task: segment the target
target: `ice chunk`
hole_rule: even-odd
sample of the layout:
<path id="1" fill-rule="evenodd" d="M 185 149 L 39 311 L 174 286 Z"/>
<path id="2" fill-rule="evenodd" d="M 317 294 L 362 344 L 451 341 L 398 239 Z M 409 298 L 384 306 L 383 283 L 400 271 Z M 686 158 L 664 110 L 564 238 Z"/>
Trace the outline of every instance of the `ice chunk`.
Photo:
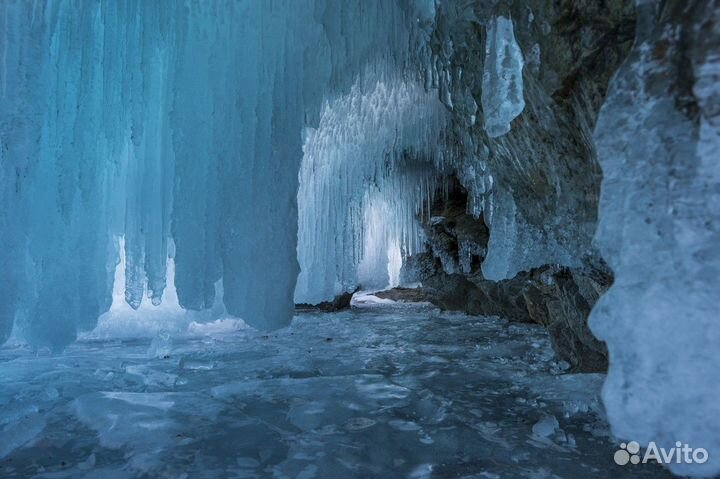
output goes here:
<path id="1" fill-rule="evenodd" d="M 517 206 L 511 192 L 499 186 L 493 193 L 494 207 L 491 214 L 486 215 L 490 230 L 487 255 L 482 265 L 483 274 L 487 279 L 500 280 L 514 277 L 517 273 L 550 263 L 561 264 L 567 266 L 580 266 L 580 254 L 577 247 L 576 238 L 558 237 L 548 230 L 546 225 L 529 224 Z M 587 231 L 587 237 L 591 237 L 593 224 L 577 225 L 577 229 Z"/>
<path id="2" fill-rule="evenodd" d="M 522 112 L 525 106 L 523 94 L 523 85 L 522 72 L 524 63 L 522 53 L 515 39 L 512 20 L 499 15 L 487 22 L 487 30 L 481 100 L 484 118 L 484 127 L 489 137 L 493 138 L 501 136 L 510 131 L 510 122 Z"/>
<path id="3" fill-rule="evenodd" d="M 172 351 L 172 339 L 169 333 L 165 332 L 161 332 L 153 339 L 148 349 L 147 354 L 148 358 L 168 358 Z"/>
<path id="4" fill-rule="evenodd" d="M 537 436 L 542 438 L 552 436 L 559 428 L 559 424 L 556 418 L 551 415 L 547 415 L 549 416 L 545 416 L 533 425 L 532 430 L 533 435 Z"/>
<path id="5" fill-rule="evenodd" d="M 0 431 L 0 459 L 4 458 L 14 450 L 27 444 L 39 436 L 46 426 L 46 418 L 41 414 L 36 411 L 26 414 L 11 421 L 7 424 L 1 424 Z"/>
<path id="6" fill-rule="evenodd" d="M 653 440 L 659 448 L 673 449 L 676 442 L 707 450 L 710 460 L 703 464 L 667 464 L 675 474 L 712 477 L 720 473 L 720 375 L 718 371 L 720 328 L 717 312 L 720 283 L 720 168 L 718 153 L 720 146 L 720 56 L 717 52 L 718 32 L 695 27 L 701 22 L 718 25 L 718 8 L 697 9 L 693 15 L 678 15 L 660 10 L 661 1 L 638 2 L 638 27 L 634 49 L 615 77 L 598 120 L 595 136 L 603 177 L 596 241 L 615 274 L 615 282 L 591 312 L 590 325 L 596 336 L 607 342 L 610 365 L 603 398 L 614 435 L 625 440 L 636 441 L 644 446 Z M 677 63 L 680 58 L 694 59 L 688 64 Z"/>

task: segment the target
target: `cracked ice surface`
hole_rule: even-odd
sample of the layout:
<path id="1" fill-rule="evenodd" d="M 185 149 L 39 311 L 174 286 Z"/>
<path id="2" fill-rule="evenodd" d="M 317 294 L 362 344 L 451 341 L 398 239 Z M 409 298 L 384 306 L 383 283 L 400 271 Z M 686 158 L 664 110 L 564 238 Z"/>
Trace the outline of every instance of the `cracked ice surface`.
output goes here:
<path id="1" fill-rule="evenodd" d="M 328 315 L 300 314 L 289 328 L 268 334 L 224 321 L 194 325 L 184 334 L 107 341 L 85 337 L 58 355 L 45 355 L 7 346 L 0 350 L 0 473 L 2 477 L 104 478 L 127 477 L 361 477 L 438 477 L 595 477 L 612 471 L 613 477 L 662 477 L 665 471 L 649 464 L 625 469 L 612 463 L 614 449 L 597 404 L 602 375 L 560 375 L 546 335 L 540 327 L 509 324 L 503 320 L 397 309 L 391 310 L 366 309 Z"/>

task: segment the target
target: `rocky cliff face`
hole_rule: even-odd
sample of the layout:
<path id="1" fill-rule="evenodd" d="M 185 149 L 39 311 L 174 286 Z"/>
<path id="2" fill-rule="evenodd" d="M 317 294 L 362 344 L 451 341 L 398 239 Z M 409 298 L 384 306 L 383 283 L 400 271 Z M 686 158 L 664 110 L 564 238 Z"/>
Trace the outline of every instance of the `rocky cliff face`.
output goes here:
<path id="1" fill-rule="evenodd" d="M 635 10 L 631 0 L 597 1 L 560 0 L 555 2 L 538 1 L 448 2 L 439 10 L 432 43 L 439 75 L 440 96 L 451 113 L 450 142 L 455 151 L 457 177 L 469 194 L 468 211 L 476 217 L 482 215 L 490 230 L 487 252 L 482 268 L 485 278 L 498 280 L 512 278 L 519 272 L 549 264 L 580 267 L 582 256 L 588 251 L 596 227 L 601 175 L 592 139 L 592 133 L 611 78 L 629 51 L 634 36 Z M 510 19 L 515 27 L 500 33 L 501 19 Z M 497 128 L 498 118 L 509 121 L 506 132 Z M 518 115 L 511 109 L 520 102 L 525 106 Z M 505 84 L 497 85 L 497 77 L 509 79 Z"/>
<path id="2" fill-rule="evenodd" d="M 511 320 L 537 322 L 548 327 L 557 354 L 577 371 L 598 371 L 607 368 L 607 348 L 591 334 L 586 321 L 592 307 L 612 283 L 613 274 L 591 244 L 597 224 L 601 174 L 591 136 L 611 78 L 630 51 L 635 29 L 635 8 L 631 0 L 603 1 L 569 1 L 546 1 L 447 2 L 439 9 L 431 43 L 435 56 L 440 96 L 451 115 L 449 138 L 453 149 L 456 184 L 436 202 L 425 226 L 429 252 L 409 259 L 404 270 L 403 282 L 421 281 L 429 299 L 444 308 L 476 314 L 501 315 Z"/>

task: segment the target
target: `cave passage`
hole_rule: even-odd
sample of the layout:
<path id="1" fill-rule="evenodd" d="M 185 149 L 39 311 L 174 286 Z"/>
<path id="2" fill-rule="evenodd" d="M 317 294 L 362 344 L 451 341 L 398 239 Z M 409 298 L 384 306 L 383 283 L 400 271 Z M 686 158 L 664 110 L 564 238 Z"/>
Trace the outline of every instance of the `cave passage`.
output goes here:
<path id="1" fill-rule="evenodd" d="M 713 477 L 720 473 L 720 375 L 717 370 L 717 300 L 720 296 L 720 5 L 714 0 L 501 1 L 431 0 L 115 0 L 0 1 L 0 477 L 414 477 Z M 646 461 L 655 448 L 667 453 Z"/>

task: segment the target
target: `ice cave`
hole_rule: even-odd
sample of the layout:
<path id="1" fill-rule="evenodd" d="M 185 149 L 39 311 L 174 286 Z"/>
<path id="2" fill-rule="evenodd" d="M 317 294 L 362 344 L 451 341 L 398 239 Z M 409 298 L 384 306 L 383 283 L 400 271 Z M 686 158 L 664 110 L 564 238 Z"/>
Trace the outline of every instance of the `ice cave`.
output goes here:
<path id="1" fill-rule="evenodd" d="M 64 479 L 325 478 L 495 479 L 720 477 L 720 96 L 720 0 L 0 0 L 0 478 Z"/>

